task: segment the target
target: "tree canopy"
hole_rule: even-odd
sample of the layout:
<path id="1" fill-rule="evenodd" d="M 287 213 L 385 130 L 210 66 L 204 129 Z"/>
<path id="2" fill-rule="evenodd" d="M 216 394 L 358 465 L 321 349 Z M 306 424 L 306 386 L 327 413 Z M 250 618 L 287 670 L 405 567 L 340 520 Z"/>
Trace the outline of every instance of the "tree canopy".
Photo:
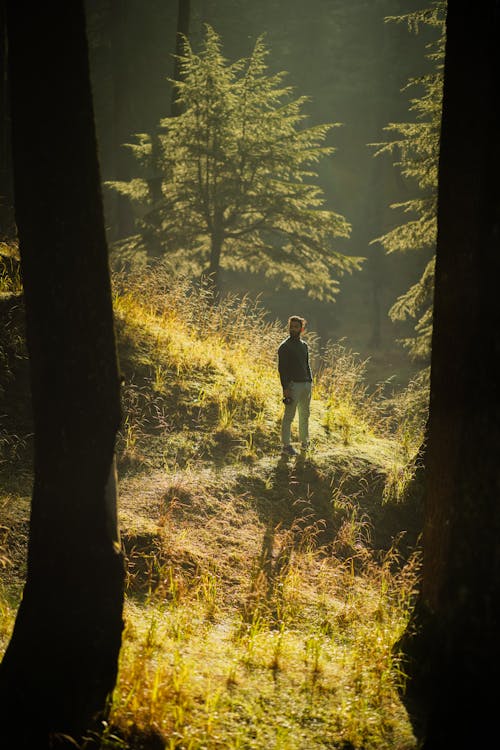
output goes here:
<path id="1" fill-rule="evenodd" d="M 331 155 L 334 149 L 323 142 L 334 124 L 305 126 L 303 109 L 307 97 L 294 98 L 292 88 L 283 84 L 284 73 L 270 73 L 266 64 L 267 50 L 262 37 L 258 39 L 250 56 L 231 63 L 223 57 L 220 36 L 208 24 L 200 53 L 195 53 L 186 37 L 180 60 L 180 80 L 173 81 L 180 110 L 179 116 L 162 119 L 158 153 L 154 165 L 151 138 L 148 134 L 137 135 L 137 143 L 129 145 L 142 169 L 141 175 L 132 180 L 108 183 L 111 187 L 134 200 L 141 207 L 138 222 L 139 233 L 122 243 L 122 248 L 147 253 L 154 245 L 170 256 L 173 262 L 212 275 L 217 285 L 220 269 L 259 272 L 292 288 L 304 288 L 315 298 L 332 299 L 338 290 L 338 275 L 360 267 L 361 259 L 347 256 L 334 247 L 335 238 L 349 236 L 350 226 L 344 217 L 326 207 L 323 191 L 315 182 L 315 166 L 321 158 Z M 162 177 L 161 198 L 154 202 L 147 177 L 159 167 Z"/>

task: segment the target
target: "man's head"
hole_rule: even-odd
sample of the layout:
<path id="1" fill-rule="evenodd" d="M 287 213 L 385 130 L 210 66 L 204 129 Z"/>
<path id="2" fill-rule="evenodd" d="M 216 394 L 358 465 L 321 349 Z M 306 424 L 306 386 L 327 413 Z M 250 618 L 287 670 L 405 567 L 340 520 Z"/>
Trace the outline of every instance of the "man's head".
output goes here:
<path id="1" fill-rule="evenodd" d="M 290 336 L 294 338 L 299 338 L 305 327 L 305 319 L 299 316 L 290 316 L 288 320 L 288 327 Z"/>

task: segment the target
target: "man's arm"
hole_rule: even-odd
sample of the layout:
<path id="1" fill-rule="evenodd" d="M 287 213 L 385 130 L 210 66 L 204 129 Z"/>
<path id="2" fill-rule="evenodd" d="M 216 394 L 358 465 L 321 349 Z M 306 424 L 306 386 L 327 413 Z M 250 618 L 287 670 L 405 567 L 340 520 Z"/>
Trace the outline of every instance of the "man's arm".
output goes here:
<path id="1" fill-rule="evenodd" d="M 283 390 L 284 396 L 291 395 L 287 392 L 290 385 L 291 378 L 289 366 L 289 353 L 286 346 L 280 346 L 278 350 L 278 367 L 280 379 Z"/>

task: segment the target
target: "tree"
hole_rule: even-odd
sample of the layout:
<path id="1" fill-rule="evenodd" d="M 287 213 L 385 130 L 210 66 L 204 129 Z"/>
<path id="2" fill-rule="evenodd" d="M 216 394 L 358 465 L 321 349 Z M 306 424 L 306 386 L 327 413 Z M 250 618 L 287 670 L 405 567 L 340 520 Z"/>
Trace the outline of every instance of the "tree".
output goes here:
<path id="1" fill-rule="evenodd" d="M 190 0 L 178 0 L 177 32 L 176 33 L 176 47 L 174 61 L 173 81 L 179 81 L 181 77 L 180 63 L 183 50 L 183 40 L 188 38 L 189 34 L 190 16 Z M 180 104 L 176 96 L 176 91 L 174 86 L 172 92 L 171 111 L 172 115 L 180 115 Z"/>
<path id="2" fill-rule="evenodd" d="M 150 160 L 152 173 L 147 180 L 149 194 L 153 205 L 161 203 L 163 194 L 162 185 L 163 180 L 162 169 L 162 152 L 160 131 L 157 127 L 152 133 L 150 138 L 151 148 Z M 178 81 L 181 76 L 179 60 L 182 49 L 183 39 L 188 37 L 190 18 L 190 0 L 178 0 L 176 43 L 176 53 L 174 57 L 175 62 L 172 81 Z M 148 241 L 150 245 L 150 250 L 153 255 L 161 255 L 161 215 L 158 211 L 149 216 L 151 221 L 156 222 L 154 231 L 148 233 Z M 171 115 L 178 115 L 181 109 L 176 97 L 175 87 L 173 85 L 171 95 Z"/>
<path id="3" fill-rule="evenodd" d="M 8 0 L 7 6 L 16 224 L 19 234 L 34 425 L 34 480 L 30 524 L 27 577 L 12 636 L 0 667 L 0 734 L 4 747 L 48 747 L 54 734 L 68 734 L 78 738 L 104 710 L 108 695 L 114 688 L 121 641 L 124 569 L 117 531 L 114 444 L 120 420 L 119 378 L 114 335 L 111 291 L 89 77 L 83 2 L 55 3 L 48 8 L 19 0 Z M 40 113 L 34 128 L 33 113 Z"/>
<path id="4" fill-rule="evenodd" d="M 449 2 L 447 11 L 442 122 L 438 185 L 438 220 L 428 436 L 425 459 L 425 481 L 422 591 L 403 644 L 408 658 L 409 681 L 407 701 L 427 750 L 446 747 L 489 747 L 498 736 L 496 683 L 500 661 L 500 514 L 499 491 L 500 402 L 496 364 L 500 351 L 500 310 L 498 305 L 500 200 L 499 86 L 500 70 L 497 42 L 500 29 L 500 10 L 497 2 L 483 2 L 467 15 L 459 3 Z"/>
<path id="5" fill-rule="evenodd" d="M 410 111 L 415 113 L 416 121 L 391 123 L 384 130 L 398 135 L 398 139 L 381 144 L 372 144 L 378 147 L 375 155 L 399 153 L 396 165 L 404 177 L 415 182 L 418 188 L 418 196 L 391 206 L 412 217 L 372 242 L 380 243 L 388 253 L 430 250 L 433 256 L 427 261 L 420 279 L 398 298 L 389 311 L 392 320 L 415 319 L 415 335 L 404 342 L 414 360 L 429 362 L 432 331 L 432 305 L 434 286 L 435 251 L 437 223 L 437 184 L 442 101 L 443 62 L 445 38 L 444 19 L 446 11 L 446 1 L 438 0 L 429 9 L 387 19 L 408 23 L 410 29 L 416 31 L 423 25 L 438 31 L 438 38 L 430 47 L 428 55 L 434 66 L 432 71 L 418 78 L 411 79 L 406 87 L 423 87 L 423 94 L 411 101 Z"/>
<path id="6" fill-rule="evenodd" d="M 323 191 L 312 182 L 316 176 L 313 165 L 334 150 L 322 144 L 332 125 L 299 127 L 305 118 L 301 111 L 306 98 L 291 99 L 291 88 L 283 86 L 283 73 L 269 74 L 266 64 L 267 51 L 260 37 L 250 57 L 229 64 L 222 55 L 220 38 L 208 25 L 201 53 L 194 53 L 186 38 L 180 62 L 180 80 L 174 81 L 182 113 L 161 121 L 162 200 L 153 203 L 146 180 L 140 179 L 110 183 L 113 188 L 146 205 L 140 223 L 141 233 L 130 239 L 128 248 L 145 251 L 148 245 L 148 234 L 160 232 L 159 242 L 175 263 L 191 263 L 193 268 L 208 273 L 218 288 L 220 269 L 260 272 L 293 288 L 307 288 L 311 296 L 333 298 L 339 284 L 331 275 L 334 269 L 339 273 L 359 267 L 361 259 L 345 256 L 333 248 L 333 239 L 349 235 L 349 226 L 342 216 L 324 208 Z M 130 146 L 140 163 L 147 168 L 152 156 L 151 138 L 144 134 L 137 144 Z"/>
<path id="7" fill-rule="evenodd" d="M 7 51 L 5 21 L 5 5 L 1 1 L 0 6 L 0 243 L 3 239 L 11 242 L 15 234 L 13 215 L 12 177 L 11 172 L 10 143 L 10 130 L 8 98 Z"/>

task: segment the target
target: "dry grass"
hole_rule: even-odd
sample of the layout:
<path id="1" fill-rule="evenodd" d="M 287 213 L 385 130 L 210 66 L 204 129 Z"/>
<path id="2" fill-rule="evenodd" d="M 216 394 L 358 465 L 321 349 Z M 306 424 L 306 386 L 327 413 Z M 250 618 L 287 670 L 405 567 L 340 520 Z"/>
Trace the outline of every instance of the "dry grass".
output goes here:
<path id="1" fill-rule="evenodd" d="M 160 535 L 172 554 L 170 561 L 158 560 L 145 602 L 129 597 L 126 608 L 127 627 L 121 657 L 120 676 L 109 721 L 115 734 L 126 740 L 138 735 L 158 734 L 170 748 L 318 748 L 339 746 L 361 748 L 413 748 L 415 743 L 396 688 L 402 683 L 399 660 L 391 648 L 405 626 L 418 573 L 416 558 L 400 568 L 389 552 L 379 561 L 364 546 L 345 560 L 334 553 L 338 540 L 327 546 L 318 545 L 317 529 L 300 516 L 290 528 L 273 527 L 271 543 L 263 539 L 269 531 L 251 515 L 243 534 L 234 534 L 222 551 L 216 543 L 207 548 L 189 533 L 172 545 L 172 529 L 163 527 Z M 192 571 L 179 564 L 180 547 L 184 557 L 197 562 Z M 228 575 L 228 561 L 232 559 L 235 573 Z M 214 529 L 206 534 L 218 539 Z"/>
<path id="2" fill-rule="evenodd" d="M 383 503 L 398 494 L 384 491 L 393 473 L 412 463 L 422 419 L 412 416 L 412 392 L 389 402 L 382 391 L 369 394 L 363 382 L 364 364 L 339 344 L 325 352 L 323 369 L 315 384 L 311 425 L 314 448 L 310 455 L 286 461 L 278 454 L 281 395 L 275 360 L 276 346 L 286 333 L 249 299 L 230 298 L 215 306 L 206 288 L 172 276 L 160 262 L 133 279 L 117 274 L 114 283 L 120 362 L 124 375 L 124 421 L 118 446 L 120 481 L 120 522 L 127 564 L 126 624 L 117 685 L 108 722 L 96 743 L 102 748 L 250 749 L 319 750 L 323 748 L 409 750 L 416 746 L 398 691 L 404 682 L 399 657 L 392 649 L 407 622 L 419 571 L 418 554 L 399 558 L 398 533 L 404 529 L 402 518 L 383 515 Z M 0 590 L 0 649 L 6 648 L 21 588 L 12 584 L 12 533 L 0 535 L 0 559 L 8 585 Z M 6 530 L 11 528 L 15 496 L 2 492 Z M 24 524 L 30 509 L 23 505 Z"/>

